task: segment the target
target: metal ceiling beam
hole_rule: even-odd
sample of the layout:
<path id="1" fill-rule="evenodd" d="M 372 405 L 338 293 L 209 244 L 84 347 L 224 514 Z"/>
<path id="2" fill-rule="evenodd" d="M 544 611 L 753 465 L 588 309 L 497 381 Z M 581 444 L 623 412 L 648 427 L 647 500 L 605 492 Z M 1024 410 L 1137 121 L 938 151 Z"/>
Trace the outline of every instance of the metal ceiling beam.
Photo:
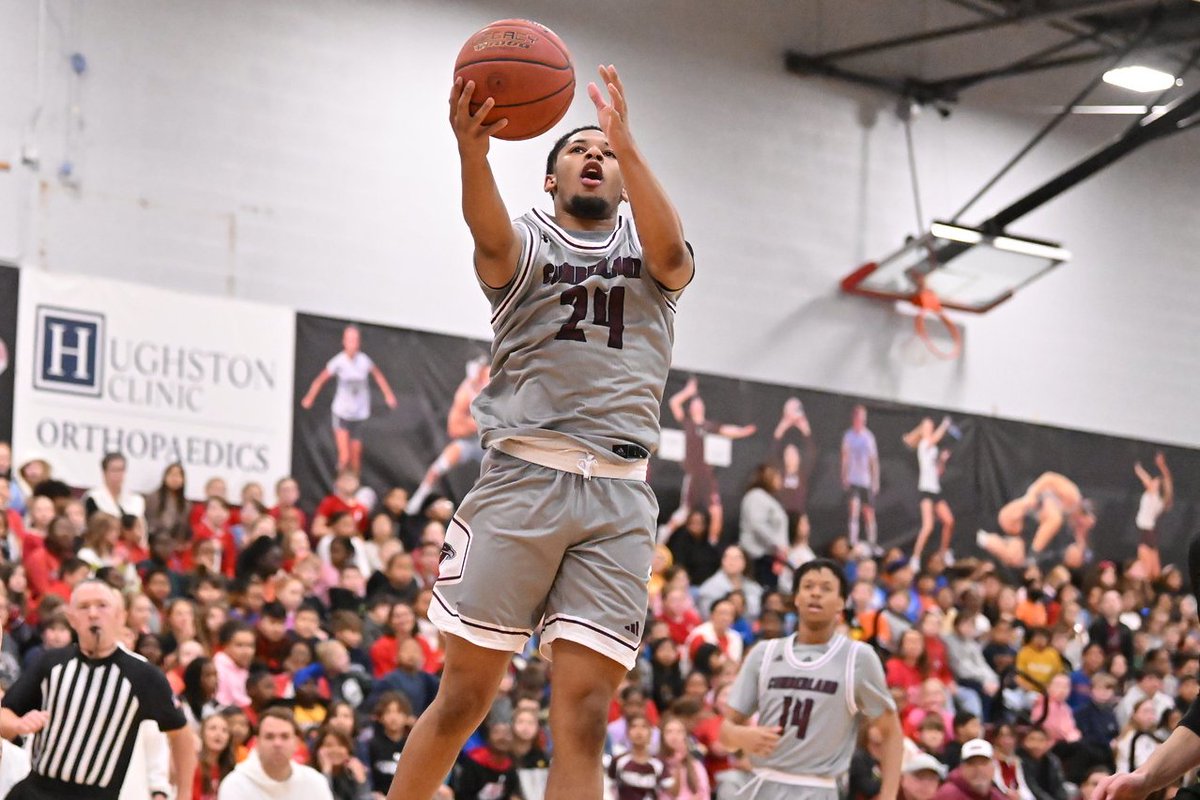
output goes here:
<path id="1" fill-rule="evenodd" d="M 1132 152 L 1152 141 L 1189 129 L 1200 114 L 1200 90 L 1176 101 L 1160 114 L 1142 119 L 1137 126 L 1125 132 L 1114 141 L 1032 191 L 999 212 L 983 223 L 981 229 L 993 234 L 1002 233 L 1008 225 L 1036 209 Z"/>
<path id="2" fill-rule="evenodd" d="M 1091 34 L 1081 33 L 1071 38 L 1042 49 L 1009 64 L 978 72 L 929 81 L 930 89 L 949 95 L 956 95 L 961 90 L 990 79 L 1017 74 L 1046 62 L 1050 57 L 1083 44 L 1094 39 Z"/>
<path id="3" fill-rule="evenodd" d="M 1099 50 L 1053 59 L 1034 61 L 1023 59 L 1007 66 L 933 80 L 923 82 L 928 91 L 939 96 L 950 97 L 965 89 L 993 79 L 1012 77 L 1053 69 L 1082 64 L 1107 58 L 1120 51 L 1120 48 L 1115 48 Z M 1160 39 L 1149 41 L 1136 48 L 1135 51 L 1143 51 L 1192 43 L 1200 41 L 1200 33 L 1180 37 Z"/>
<path id="4" fill-rule="evenodd" d="M 1048 123 L 976 193 L 956 212 L 950 221 L 955 222 L 988 191 L 1000 180 L 1026 155 L 1071 114 L 1072 110 L 1084 100 L 1103 80 L 1105 72 L 1099 71 L 1073 98 L 1063 110 Z M 1157 22 L 1153 17 L 1144 22 L 1138 36 L 1127 44 L 1122 51 L 1112 56 L 1104 69 L 1110 69 L 1118 65 L 1122 59 L 1150 34 Z"/>
<path id="5" fill-rule="evenodd" d="M 901 97 L 912 96 L 914 89 L 919 89 L 920 82 L 909 79 L 891 79 L 865 74 L 842 68 L 821 59 L 795 51 L 786 51 L 785 56 L 785 67 L 789 72 L 804 77 L 821 76 L 833 78 L 850 83 L 886 92 Z"/>
<path id="6" fill-rule="evenodd" d="M 1043 22 L 1072 17 L 1080 14 L 1100 12 L 1117 8 L 1146 5 L 1149 0 L 1075 0 L 1059 6 L 1002 17 L 975 21 L 938 29 L 831 51 L 812 56 L 813 59 L 829 62 L 915 45 L 930 41 L 968 34 L 984 32 L 1014 25 L 1037 21 Z"/>
<path id="7" fill-rule="evenodd" d="M 1128 39 L 1122 37 L 1120 28 L 1106 29 L 1080 19 L 1062 19 L 1047 21 L 1047 26 L 1061 32 L 1077 35 L 1081 35 L 1105 48 L 1105 52 L 1114 52 L 1124 45 Z M 942 0 L 947 3 L 983 16 L 989 19 L 999 19 L 1007 16 L 1006 12 L 995 8 L 999 0 Z M 1181 65 L 1185 63 L 1185 58 L 1173 56 L 1174 61 Z M 1176 73 L 1181 76 L 1185 75 L 1188 69 L 1184 68 Z M 1190 69 L 1200 69 L 1200 65 L 1193 64 Z M 1165 44 L 1186 43 L 1184 40 Z"/>

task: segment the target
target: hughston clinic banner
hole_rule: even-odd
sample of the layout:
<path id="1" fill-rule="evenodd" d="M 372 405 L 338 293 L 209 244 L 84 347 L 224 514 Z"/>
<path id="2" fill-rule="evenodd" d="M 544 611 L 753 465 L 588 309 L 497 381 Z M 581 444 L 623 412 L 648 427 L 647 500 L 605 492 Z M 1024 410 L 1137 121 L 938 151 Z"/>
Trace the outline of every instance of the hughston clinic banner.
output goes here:
<path id="1" fill-rule="evenodd" d="M 792 468 L 787 503 L 794 516 L 807 515 L 813 546 L 818 549 L 849 529 L 849 508 L 842 470 L 842 444 L 858 404 L 866 409 L 865 425 L 878 449 L 879 492 L 873 498 L 881 544 L 911 548 L 921 522 L 918 453 L 903 440 L 927 416 L 936 427 L 948 414 L 943 411 L 675 370 L 670 375 L 661 411 L 664 438 L 650 468 L 650 480 L 660 499 L 662 523 L 685 507 L 722 515 L 727 539 L 736 539 L 739 502 L 757 465 L 764 462 Z M 429 480 L 433 493 L 460 500 L 478 474 L 479 453 L 464 430 L 461 411 L 487 380 L 477 369 L 489 347 L 485 342 L 300 314 L 296 317 L 296 359 L 294 472 L 303 487 L 320 487 L 304 499 L 311 507 L 330 486 L 338 464 L 360 464 L 364 482 L 380 494 L 393 485 L 410 489 Z M 1200 528 L 1200 453 L 1194 450 L 951 412 L 937 450 L 942 496 L 954 517 L 953 550 L 960 555 L 978 554 L 976 531 L 1000 531 L 999 510 L 1019 499 L 1046 473 L 1056 473 L 1077 485 L 1096 521 L 1087 538 L 1094 560 L 1134 558 L 1139 536 L 1135 523 L 1145 486 L 1134 470 L 1138 463 L 1152 479 L 1161 473 L 1155 462 L 1160 452 L 1173 480 L 1173 501 L 1156 523 L 1163 565 L 1182 562 L 1190 536 Z M 1028 543 L 1044 508 L 1057 502 L 1044 490 L 1018 521 Z M 1055 538 L 1058 551 L 1073 539 L 1070 514 Z M 941 534 L 935 529 L 929 548 Z"/>
<path id="2" fill-rule="evenodd" d="M 0 263 L 0 441 L 10 441 L 12 430 L 15 345 L 16 339 L 18 299 L 20 272 L 17 268 Z"/>
<path id="3" fill-rule="evenodd" d="M 232 493 L 246 481 L 260 481 L 272 497 L 274 480 L 288 472 L 291 462 L 291 404 L 294 358 L 294 312 L 280 307 L 181 293 L 92 278 L 22 270 L 18 310 L 13 440 L 14 450 L 24 459 L 39 454 L 52 464 L 55 476 L 75 486 L 88 487 L 99 484 L 101 456 L 115 450 L 128 456 L 127 486 L 143 492 L 158 486 L 165 465 L 178 461 L 186 467 L 188 497 L 202 497 L 204 481 L 216 475 L 227 479 Z"/>

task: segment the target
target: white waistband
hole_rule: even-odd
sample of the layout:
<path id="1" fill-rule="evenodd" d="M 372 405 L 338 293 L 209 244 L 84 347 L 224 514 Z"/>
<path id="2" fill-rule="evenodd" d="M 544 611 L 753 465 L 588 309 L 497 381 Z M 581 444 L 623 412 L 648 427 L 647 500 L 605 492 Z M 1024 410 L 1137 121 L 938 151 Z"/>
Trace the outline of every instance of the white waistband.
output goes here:
<path id="1" fill-rule="evenodd" d="M 492 447 L 513 457 L 552 469 L 582 475 L 586 480 L 594 477 L 627 480 L 646 481 L 649 460 L 631 461 L 625 464 L 615 464 L 597 459 L 595 455 L 578 448 L 568 449 L 531 443 L 527 440 L 505 439 L 493 443 Z"/>
<path id="2" fill-rule="evenodd" d="M 837 782 L 831 777 L 806 774 L 793 774 L 767 768 L 754 768 L 755 775 L 762 781 L 815 788 L 837 789 Z"/>

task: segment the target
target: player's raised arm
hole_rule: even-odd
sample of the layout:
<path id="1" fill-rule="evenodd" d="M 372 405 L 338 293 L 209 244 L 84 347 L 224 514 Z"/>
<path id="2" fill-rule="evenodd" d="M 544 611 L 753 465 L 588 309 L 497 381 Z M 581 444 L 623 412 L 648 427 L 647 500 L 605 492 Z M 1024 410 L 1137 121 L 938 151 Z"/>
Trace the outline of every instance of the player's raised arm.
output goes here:
<path id="1" fill-rule="evenodd" d="M 1162 497 L 1164 506 L 1164 510 L 1169 510 L 1173 504 L 1174 492 L 1173 476 L 1167 464 L 1164 454 L 1160 450 L 1155 457 L 1155 462 L 1159 469 L 1162 477 Z"/>
<path id="2" fill-rule="evenodd" d="M 508 122 L 503 119 L 485 127 L 482 122 L 494 106 L 494 100 L 489 96 L 473 115 L 470 111 L 470 102 L 475 89 L 474 81 L 463 82 L 460 78 L 455 81 L 450 94 L 450 120 L 458 145 L 461 167 L 463 215 L 474 240 L 474 262 L 479 277 L 489 286 L 496 288 L 502 287 L 512 280 L 520 253 L 520 241 L 516 236 L 487 158 L 492 134 L 502 129 Z"/>
<path id="3" fill-rule="evenodd" d="M 676 421 L 682 423 L 685 417 L 685 406 L 698 392 L 698 384 L 695 378 L 691 377 L 687 382 L 683 388 L 678 392 L 671 396 L 668 403 L 671 410 L 672 414 Z"/>
<path id="4" fill-rule="evenodd" d="M 625 90 L 615 66 L 599 66 L 600 79 L 607 89 L 610 99 L 606 102 L 599 87 L 592 82 L 588 87 L 588 93 L 596 107 L 599 123 L 619 162 L 627 196 L 642 245 L 647 268 L 655 279 L 669 290 L 682 289 L 690 281 L 694 271 L 694 262 L 686 244 L 680 218 L 665 190 L 652 172 L 630 133 Z"/>

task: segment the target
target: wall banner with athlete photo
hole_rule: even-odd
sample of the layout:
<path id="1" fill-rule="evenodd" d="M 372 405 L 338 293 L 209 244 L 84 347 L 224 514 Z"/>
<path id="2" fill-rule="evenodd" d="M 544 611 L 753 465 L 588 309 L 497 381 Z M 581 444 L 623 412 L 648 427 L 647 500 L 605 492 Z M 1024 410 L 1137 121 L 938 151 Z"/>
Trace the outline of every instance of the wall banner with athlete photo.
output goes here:
<path id="1" fill-rule="evenodd" d="M 17 319 L 20 273 L 19 269 L 0 262 L 0 441 L 10 441 L 12 432 L 15 344 L 17 328 Z"/>
<path id="2" fill-rule="evenodd" d="M 127 488 L 145 492 L 159 485 L 164 468 L 173 461 L 184 464 L 188 497 L 202 497 L 205 480 L 218 475 L 235 487 L 249 481 L 269 483 L 289 469 L 291 458 L 290 394 L 293 383 L 294 311 L 282 307 L 182 293 L 100 279 L 23 270 L 19 306 L 13 441 L 15 452 L 42 456 L 54 466 L 54 477 L 84 488 L 100 483 L 100 460 L 106 452 L 122 452 L 128 459 Z M 273 502 L 273 486 L 267 486 L 267 499 Z"/>
<path id="3" fill-rule="evenodd" d="M 808 531 L 810 546 L 819 553 L 838 537 L 856 538 L 860 549 L 897 547 L 908 557 L 928 519 L 924 556 L 941 549 L 943 531 L 949 528 L 948 546 L 954 555 L 978 555 L 984 549 L 1016 570 L 1029 561 L 1044 567 L 1077 560 L 1137 562 L 1151 574 L 1169 564 L 1185 564 L 1187 545 L 1200 526 L 1200 451 L 988 417 L 920 408 L 823 392 L 674 371 L 669 379 L 662 409 L 663 443 L 651 466 L 651 479 L 660 500 L 664 525 L 684 529 L 687 515 L 698 510 L 697 533 L 715 520 L 727 543 L 736 540 L 741 500 L 759 464 L 772 464 L 784 476 L 778 496 L 788 515 L 791 532 Z"/>
<path id="4" fill-rule="evenodd" d="M 467 339 L 300 313 L 296 315 L 295 388 L 292 404 L 294 439 L 292 472 L 301 486 L 330 492 L 339 467 L 352 467 L 359 471 L 362 485 L 378 494 L 398 485 L 414 493 L 423 482 L 428 494 L 461 498 L 475 482 L 481 457 L 468 405 L 488 378 L 488 344 Z M 304 496 L 301 503 L 310 512 L 320 496 Z"/>
<path id="5" fill-rule="evenodd" d="M 820 553 L 839 537 L 856 538 L 861 549 L 897 547 L 907 558 L 924 529 L 923 557 L 941 550 L 944 541 L 955 556 L 979 555 L 982 547 L 1017 569 L 1030 560 L 1045 565 L 1080 559 L 1142 560 L 1147 571 L 1182 561 L 1190 535 L 1200 526 L 1200 452 L 1096 434 L 675 370 L 668 378 L 661 414 L 663 433 L 659 451 L 650 464 L 650 481 L 660 499 L 662 535 L 683 535 L 691 511 L 699 534 L 722 531 L 721 544 L 737 541 L 742 499 L 760 464 L 770 464 L 783 473 L 778 495 L 789 519 L 789 529 Z M 309 511 L 331 487 L 338 466 L 359 469 L 363 485 L 379 496 L 392 487 L 459 502 L 478 476 L 480 454 L 468 406 L 488 380 L 486 342 L 304 314 L 296 315 L 293 472 L 308 494 L 302 503 Z"/>

